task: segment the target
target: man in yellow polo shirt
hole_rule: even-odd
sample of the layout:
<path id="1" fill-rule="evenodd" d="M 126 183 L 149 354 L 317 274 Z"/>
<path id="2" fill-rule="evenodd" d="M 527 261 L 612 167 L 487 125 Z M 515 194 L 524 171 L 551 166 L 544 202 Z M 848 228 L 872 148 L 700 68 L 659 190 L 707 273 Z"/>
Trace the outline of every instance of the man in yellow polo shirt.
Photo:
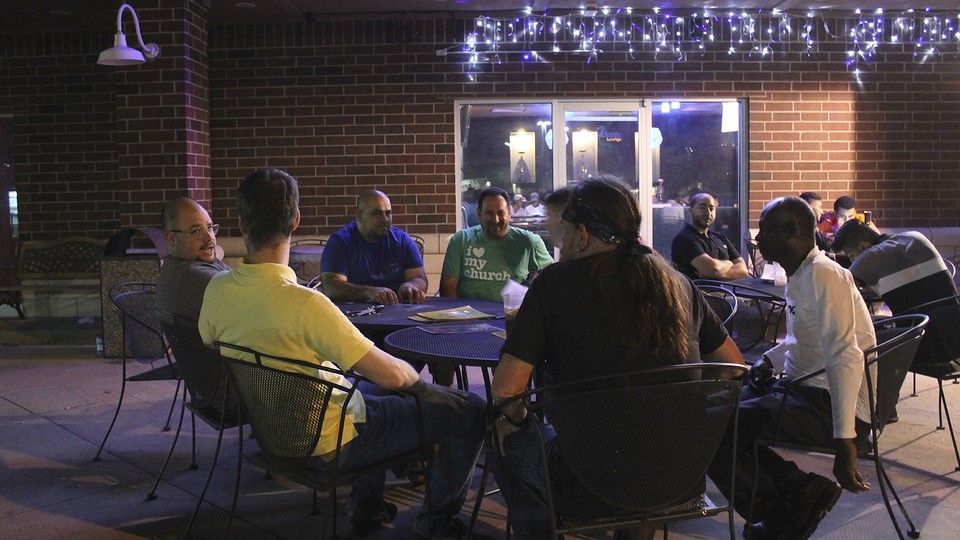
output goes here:
<path id="1" fill-rule="evenodd" d="M 376 384 L 361 383 L 353 401 L 328 409 L 322 437 L 315 452 L 314 467 L 323 468 L 329 466 L 324 456 L 335 450 L 340 406 L 347 406 L 349 427 L 345 425 L 341 463 L 347 470 L 363 467 L 417 447 L 419 443 L 415 422 L 417 410 L 414 398 L 385 393 L 382 389 L 404 389 L 420 397 L 426 442 L 440 444 L 429 486 L 433 514 L 429 516 L 424 508 L 417 517 L 411 537 L 424 538 L 431 522 L 434 537 L 461 538 L 467 529 L 456 517 L 463 505 L 483 436 L 485 401 L 476 395 L 425 383 L 409 364 L 378 349 L 358 331 L 329 299 L 316 290 L 298 285 L 295 273 L 288 265 L 290 237 L 300 222 L 297 181 L 281 170 L 269 169 L 255 172 L 242 181 L 238 190 L 240 225 L 248 253 L 236 269 L 213 277 L 206 290 L 198 323 L 205 344 L 220 341 L 250 348 L 269 355 L 292 358 L 359 372 Z M 384 472 L 356 479 L 348 501 L 352 534 L 362 536 L 394 518 L 398 508 L 383 500 Z M 339 384 L 351 384 L 340 376 Z"/>

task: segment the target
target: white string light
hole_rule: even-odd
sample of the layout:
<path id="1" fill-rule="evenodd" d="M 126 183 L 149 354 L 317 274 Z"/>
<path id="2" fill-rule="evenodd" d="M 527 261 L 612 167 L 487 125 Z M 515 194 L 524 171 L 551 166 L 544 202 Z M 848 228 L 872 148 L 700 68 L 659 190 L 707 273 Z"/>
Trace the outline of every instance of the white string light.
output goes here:
<path id="1" fill-rule="evenodd" d="M 560 54 L 576 54 L 584 57 L 587 63 L 595 62 L 601 55 L 622 53 L 633 60 L 635 53 L 650 52 L 655 59 L 678 62 L 686 60 L 689 54 L 703 55 L 708 49 L 760 60 L 771 58 L 775 53 L 798 53 L 795 43 L 802 46 L 801 56 L 811 56 L 822 43 L 844 43 L 847 69 L 858 79 L 865 69 L 872 64 L 885 45 L 897 50 L 911 49 L 916 62 L 925 62 L 940 58 L 949 49 L 960 51 L 960 13 L 907 10 L 893 14 L 880 9 L 864 12 L 859 9 L 850 14 L 827 11 L 788 12 L 777 9 L 712 14 L 707 12 L 674 14 L 657 8 L 643 14 L 629 8 L 622 9 L 607 7 L 597 11 L 582 10 L 564 15 L 536 14 L 528 7 L 521 16 L 505 18 L 479 16 L 465 36 L 460 53 L 467 55 L 468 75 L 473 81 L 477 69 L 483 64 L 501 62 L 516 55 L 524 62 L 546 62 Z M 830 30 L 831 24 L 839 30 L 835 33 Z"/>

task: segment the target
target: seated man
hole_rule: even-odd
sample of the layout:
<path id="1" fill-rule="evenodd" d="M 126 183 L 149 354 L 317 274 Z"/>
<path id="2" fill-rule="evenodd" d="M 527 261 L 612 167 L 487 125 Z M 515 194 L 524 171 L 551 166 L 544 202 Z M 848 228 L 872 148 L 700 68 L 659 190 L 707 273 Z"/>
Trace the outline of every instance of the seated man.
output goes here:
<path id="1" fill-rule="evenodd" d="M 161 223 L 167 243 L 168 255 L 163 259 L 159 274 L 156 300 L 158 309 L 194 320 L 198 319 L 204 292 L 210 279 L 217 274 L 231 269 L 218 256 L 216 234 L 219 225 L 213 224 L 206 210 L 193 199 L 181 197 L 168 202 L 161 214 Z"/>
<path id="2" fill-rule="evenodd" d="M 856 200 L 850 196 L 840 196 L 834 203 L 834 208 L 832 213 L 825 213 L 818 228 L 823 232 L 828 234 L 836 232 L 843 224 L 852 219 L 857 219 L 867 224 L 872 228 L 879 233 L 879 231 L 873 221 L 871 212 L 858 212 Z"/>
<path id="3" fill-rule="evenodd" d="M 691 222 L 686 224 L 671 242 L 672 261 L 675 267 L 692 279 L 702 278 L 724 280 L 735 280 L 746 276 L 748 272 L 746 263 L 732 242 L 721 233 L 709 230 L 709 226 L 715 221 L 717 203 L 714 197 L 706 192 L 694 195 L 690 202 Z"/>
<path id="4" fill-rule="evenodd" d="M 785 294 L 787 334 L 782 343 L 767 352 L 751 371 L 751 381 L 759 381 L 753 371 L 781 369 L 786 377 L 772 385 L 754 384 L 743 388 L 737 435 L 736 509 L 746 519 L 751 538 L 808 539 L 845 489 L 855 493 L 870 489 L 857 468 L 857 445 L 866 444 L 870 416 L 864 369 L 863 351 L 877 344 L 870 315 L 850 273 L 814 246 L 815 217 L 809 205 L 798 197 L 785 197 L 769 202 L 760 216 L 758 242 L 763 258 L 779 263 L 789 276 Z M 840 485 L 825 477 L 803 471 L 766 446 L 757 447 L 759 468 L 754 472 L 754 440 L 773 437 L 781 411 L 782 383 L 825 368 L 827 373 L 805 383 L 799 392 L 791 392 L 782 413 L 779 436 L 782 441 L 836 448 L 833 473 Z M 709 472 L 717 486 L 729 486 L 732 428 L 717 454 Z M 756 488 L 756 499 L 751 509 L 751 492 Z"/>
<path id="5" fill-rule="evenodd" d="M 525 209 L 527 217 L 541 217 L 545 216 L 545 207 L 541 203 L 539 194 L 536 192 L 530 193 L 530 202 Z"/>
<path id="6" fill-rule="evenodd" d="M 511 205 L 511 216 L 515 218 L 523 217 L 527 217 L 527 211 L 524 205 L 526 201 L 525 197 L 520 193 L 514 195 Z"/>
<path id="7" fill-rule="evenodd" d="M 809 191 L 800 194 L 799 197 L 809 204 L 812 209 L 813 209 L 816 220 L 819 222 L 823 214 L 822 202 L 822 198 L 818 193 Z M 819 250 L 827 252 L 829 248 L 829 244 L 827 239 L 823 232 L 818 229 L 815 232 L 816 236 L 814 240 Z"/>
<path id="8" fill-rule="evenodd" d="M 478 203 L 478 213 L 481 224 L 458 232 L 451 237 L 445 254 L 440 281 L 440 295 L 447 297 L 478 298 L 501 302 L 500 292 L 508 280 L 529 282 L 552 261 L 543 241 L 538 235 L 509 225 L 511 214 L 508 194 L 500 188 L 493 187 L 482 190 Z"/>
<path id="9" fill-rule="evenodd" d="M 892 235 L 880 234 L 862 222 L 854 219 L 843 224 L 834 236 L 833 249 L 843 253 L 852 261 L 849 270 L 856 279 L 876 292 L 895 315 L 901 315 L 922 304 L 958 294 L 955 283 L 938 251 L 924 235 L 915 231 Z"/>
<path id="10" fill-rule="evenodd" d="M 422 302 L 428 285 L 422 257 L 416 244 L 405 231 L 391 226 L 392 210 L 389 198 L 381 191 L 371 190 L 359 195 L 355 220 L 329 237 L 321 258 L 321 277 L 324 293 L 333 301 L 369 301 L 385 304 Z"/>
<path id="11" fill-rule="evenodd" d="M 362 383 L 355 399 L 346 405 L 351 426 L 344 426 L 341 442 L 346 470 L 368 466 L 420 446 L 417 430 L 413 428 L 417 414 L 422 415 L 426 442 L 440 445 L 428 487 L 433 515 L 422 510 L 407 537 L 424 538 L 431 523 L 434 537 L 463 537 L 466 527 L 456 516 L 464 503 L 485 429 L 484 420 L 485 400 L 475 395 L 425 383 L 407 363 L 380 350 L 364 337 L 326 296 L 316 290 L 300 286 L 288 262 L 290 238 L 300 221 L 297 181 L 282 171 L 271 169 L 254 172 L 241 182 L 238 191 L 238 209 L 241 231 L 249 254 L 234 270 L 215 277 L 207 288 L 200 317 L 200 330 L 205 344 L 221 341 L 258 350 L 262 353 L 358 371 L 375 384 Z M 352 534 L 362 536 L 395 517 L 397 506 L 383 501 L 384 472 L 355 479 L 348 501 Z M 337 431 L 320 439 L 311 465 L 321 469 L 329 469 L 328 454 L 337 450 Z M 389 393 L 383 389 L 401 389 L 419 396 L 421 411 L 412 397 Z M 344 378 L 338 377 L 339 384 L 351 384 Z"/>
<path id="12" fill-rule="evenodd" d="M 168 202 L 161 214 L 161 224 L 168 247 L 168 255 L 164 257 L 159 273 L 156 298 L 156 306 L 159 311 L 181 316 L 195 322 L 199 318 L 202 302 L 207 285 L 214 276 L 230 269 L 219 257 L 216 236 L 218 225 L 213 224 L 206 210 L 193 199 L 181 197 Z M 207 402 L 216 411 L 224 410 L 229 418 L 235 419 L 237 414 L 237 400 L 228 389 L 226 370 L 221 369 L 218 382 L 213 372 L 195 373 L 189 384 L 192 399 Z M 215 350 L 203 348 L 194 360 L 200 365 L 209 365 L 212 371 L 218 369 L 219 358 Z M 222 406 L 225 392 L 229 392 L 226 409 Z M 162 312 L 162 317 L 169 317 Z"/>
<path id="13" fill-rule="evenodd" d="M 544 226 L 548 236 L 549 244 L 559 250 L 562 240 L 563 234 L 562 213 L 568 201 L 571 191 L 569 187 L 563 187 L 547 195 L 544 199 L 545 217 Z M 559 253 L 555 254 L 558 258 Z"/>

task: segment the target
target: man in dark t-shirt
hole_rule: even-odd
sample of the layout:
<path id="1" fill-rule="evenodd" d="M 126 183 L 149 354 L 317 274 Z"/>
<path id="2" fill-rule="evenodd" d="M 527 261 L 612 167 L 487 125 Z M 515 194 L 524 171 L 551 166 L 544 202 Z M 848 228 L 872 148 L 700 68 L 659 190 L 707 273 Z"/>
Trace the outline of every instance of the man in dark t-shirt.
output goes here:
<path id="1" fill-rule="evenodd" d="M 711 194 L 701 193 L 694 196 L 690 202 L 691 222 L 686 224 L 673 240 L 671 250 L 672 263 L 677 269 L 692 279 L 702 278 L 724 280 L 735 280 L 746 276 L 748 272 L 745 261 L 731 241 L 721 233 L 709 230 L 710 225 L 715 221 L 717 202 Z"/>

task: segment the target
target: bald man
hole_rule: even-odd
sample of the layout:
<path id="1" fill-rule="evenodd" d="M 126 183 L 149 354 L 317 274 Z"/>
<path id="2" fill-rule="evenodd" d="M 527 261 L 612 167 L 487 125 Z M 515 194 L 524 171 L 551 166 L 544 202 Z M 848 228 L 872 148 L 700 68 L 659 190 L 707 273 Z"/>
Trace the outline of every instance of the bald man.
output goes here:
<path id="1" fill-rule="evenodd" d="M 422 257 L 416 244 L 405 231 L 391 226 L 393 213 L 389 198 L 382 191 L 370 190 L 361 194 L 358 198 L 355 220 L 332 235 L 325 246 L 321 260 L 321 280 L 324 293 L 333 301 L 369 301 L 383 304 L 410 303 L 422 303 L 428 284 Z"/>
<path id="2" fill-rule="evenodd" d="M 700 193 L 691 197 L 689 211 L 692 219 L 672 240 L 671 253 L 673 265 L 680 271 L 692 279 L 700 279 L 735 280 L 746 276 L 748 272 L 745 261 L 731 241 L 723 233 L 708 230 L 716 218 L 717 200 L 709 193 Z"/>
<path id="3" fill-rule="evenodd" d="M 750 384 L 742 390 L 737 432 L 736 509 L 747 521 L 745 535 L 755 539 L 808 539 L 828 511 L 832 509 L 844 489 L 856 494 L 871 488 L 857 468 L 857 448 L 866 446 L 870 419 L 863 353 L 877 343 L 870 315 L 851 274 L 815 247 L 815 212 L 800 197 L 783 197 L 767 204 L 760 216 L 757 244 L 765 260 L 779 263 L 789 276 L 785 292 L 787 334 L 783 342 L 765 353 L 750 372 L 765 364 L 766 369 L 782 371 L 784 378 L 770 386 Z M 803 471 L 766 446 L 756 447 L 758 467 L 754 471 L 753 440 L 772 438 L 779 425 L 779 440 L 836 449 L 832 479 Z M 709 473 L 718 487 L 729 486 L 732 429 L 715 456 Z M 825 368 L 825 374 L 802 383 L 797 391 L 789 393 L 785 407 L 781 407 L 785 383 Z M 755 485 L 756 497 L 751 507 L 751 494 Z"/>
<path id="4" fill-rule="evenodd" d="M 213 276 L 230 269 L 220 258 L 223 252 L 218 249 L 216 235 L 219 226 L 213 223 L 207 211 L 198 202 L 186 197 L 180 197 L 169 202 L 161 213 L 161 222 L 168 248 L 168 254 L 163 260 L 159 275 L 157 298 L 157 309 L 180 315 L 194 320 L 198 319 L 206 286 Z"/>

